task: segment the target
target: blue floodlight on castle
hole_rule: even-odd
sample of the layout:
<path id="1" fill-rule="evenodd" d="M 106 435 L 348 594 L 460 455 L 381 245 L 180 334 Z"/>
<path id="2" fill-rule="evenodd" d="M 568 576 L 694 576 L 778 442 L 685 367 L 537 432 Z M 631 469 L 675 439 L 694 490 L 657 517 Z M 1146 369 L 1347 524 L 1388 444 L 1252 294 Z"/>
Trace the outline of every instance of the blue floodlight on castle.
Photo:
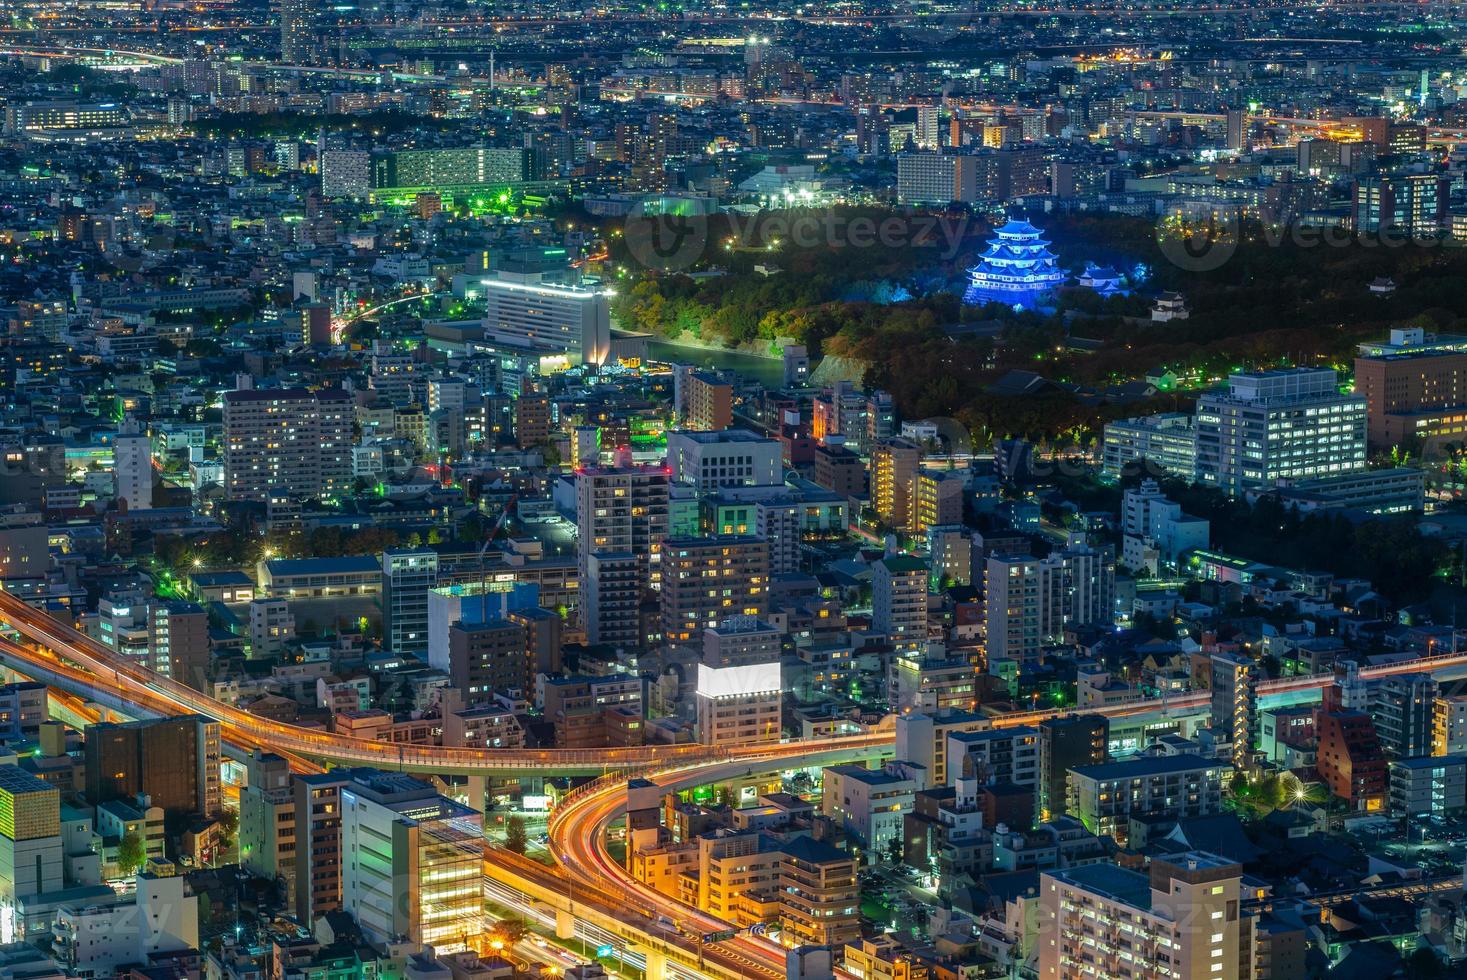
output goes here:
<path id="1" fill-rule="evenodd" d="M 1003 226 L 996 229 L 986 251 L 980 256 L 978 265 L 968 270 L 970 282 L 963 298 L 964 304 L 975 305 L 998 302 L 1020 309 L 1033 309 L 1041 296 L 1063 284 L 1068 277 L 1057 265 L 1057 258 L 1049 249 L 1050 242 L 1042 237 L 1041 231 L 1025 220 L 1012 218 Z"/>

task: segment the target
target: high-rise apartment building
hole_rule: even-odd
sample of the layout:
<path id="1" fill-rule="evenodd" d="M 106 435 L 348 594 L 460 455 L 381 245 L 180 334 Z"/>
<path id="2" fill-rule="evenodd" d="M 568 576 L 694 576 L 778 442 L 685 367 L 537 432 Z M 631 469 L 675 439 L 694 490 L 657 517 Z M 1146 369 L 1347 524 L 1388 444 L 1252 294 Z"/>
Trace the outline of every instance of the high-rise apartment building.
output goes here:
<path id="1" fill-rule="evenodd" d="M 780 918 L 783 934 L 790 937 L 796 945 L 831 946 L 855 940 L 860 936 L 859 893 L 856 858 L 828 843 L 801 835 L 781 845 L 783 859 L 780 864 L 779 892 Z"/>
<path id="2" fill-rule="evenodd" d="M 116 495 L 118 499 L 125 501 L 129 510 L 147 509 L 152 507 L 153 472 L 150 439 L 137 424 L 129 421 L 124 423 L 114 440 L 114 473 L 116 481 Z"/>
<path id="3" fill-rule="evenodd" d="M 663 467 L 611 467 L 583 469 L 576 474 L 579 573 L 582 622 L 589 644 L 605 643 L 641 646 L 643 639 L 637 613 L 642 598 L 660 581 L 662 541 L 667 536 L 669 513 L 669 471 Z"/>
<path id="4" fill-rule="evenodd" d="M 1193 755 L 1143 757 L 1096 765 L 1075 767 L 1070 770 L 1067 807 L 1093 835 L 1113 837 L 1123 844 L 1129 839 L 1130 825 L 1132 816 L 1158 816 L 1178 819 L 1211 815 L 1221 811 L 1223 778 L 1230 768 L 1227 764 Z"/>
<path id="5" fill-rule="evenodd" d="M 282 491 L 300 500 L 348 493 L 352 480 L 353 410 L 350 396 L 340 390 L 262 389 L 226 392 L 223 405 L 225 490 L 228 499 L 266 501 L 271 491 Z"/>
<path id="6" fill-rule="evenodd" d="M 1429 672 L 1389 676 L 1381 679 L 1372 694 L 1372 713 L 1382 750 L 1391 758 L 1411 758 L 1431 754 L 1433 742 L 1433 721 L 1438 691 L 1437 680 Z"/>
<path id="7" fill-rule="evenodd" d="M 950 470 L 921 469 L 915 476 L 912 487 L 913 491 L 912 513 L 909 522 L 909 529 L 914 533 L 926 533 L 931 527 L 959 525 L 963 520 L 963 495 L 967 480 L 963 473 Z"/>
<path id="8" fill-rule="evenodd" d="M 768 544 L 759 538 L 728 535 L 701 538 L 667 538 L 662 548 L 661 619 L 663 636 L 669 650 L 686 653 L 702 650 L 704 631 L 737 616 L 762 617 L 768 610 L 769 580 Z"/>
<path id="9" fill-rule="evenodd" d="M 507 185 L 523 182 L 527 175 L 527 153 L 522 147 L 473 146 L 469 147 L 445 147 L 391 151 L 378 154 L 373 161 L 373 189 L 380 197 L 411 198 L 419 192 L 452 192 L 467 193 L 488 188 L 501 190 Z"/>
<path id="10" fill-rule="evenodd" d="M 369 198 L 372 187 L 372 155 L 370 150 L 365 148 L 339 144 L 340 137 L 323 135 L 320 144 L 318 168 L 320 175 L 322 197 L 330 199 L 346 199 L 364 201 Z M 310 2 L 310 0 L 293 0 L 293 2 Z"/>
<path id="11" fill-rule="evenodd" d="M 1164 858 L 1153 857 L 1148 875 L 1106 863 L 1041 873 L 1039 886 L 1042 921 L 1049 924 L 1038 937 L 1038 976 L 1043 980 L 1063 980 L 1081 976 L 1126 977 L 1136 980 L 1240 980 L 1241 944 L 1240 915 L 1242 867 L 1224 857 L 1196 851 Z"/>
<path id="12" fill-rule="evenodd" d="M 310 65 L 318 63 L 322 56 L 318 0 L 283 0 L 280 12 L 280 38 L 281 62 L 285 64 Z"/>
<path id="13" fill-rule="evenodd" d="M 241 866 L 253 874 L 268 881 L 278 882 L 288 902 L 295 902 L 297 865 L 296 806 L 289 763 L 281 756 L 256 752 L 246 764 L 249 775 L 247 784 L 240 789 L 239 810 L 239 853 Z"/>
<path id="14" fill-rule="evenodd" d="M 399 653 L 425 653 L 428 649 L 428 616 L 429 592 L 438 584 L 438 554 L 431 549 L 391 549 L 381 554 L 382 571 L 383 642 L 386 649 Z"/>
<path id="15" fill-rule="evenodd" d="M 535 664 L 527 644 L 527 632 L 524 626 L 506 619 L 491 619 L 476 623 L 458 622 L 449 628 L 449 670 L 451 683 L 463 694 L 465 704 L 471 705 L 489 701 L 495 693 L 504 693 L 513 690 L 528 695 L 535 672 Z"/>
<path id="16" fill-rule="evenodd" d="M 1070 715 L 1063 717 L 1046 719 L 1039 724 L 1039 778 L 1036 808 L 1039 821 L 1046 822 L 1068 814 L 1068 770 L 1082 766 L 1100 765 L 1106 761 L 1109 726 L 1108 720 L 1103 715 Z"/>
<path id="17" fill-rule="evenodd" d="M 1240 770 L 1248 768 L 1258 738 L 1257 663 L 1242 654 L 1216 653 L 1211 656 L 1211 723 L 1213 730 L 1228 740 L 1232 747 L 1233 766 Z"/>
<path id="18" fill-rule="evenodd" d="M 888 637 L 897 654 L 925 652 L 927 640 L 927 604 L 928 566 L 923 560 L 906 556 L 891 556 L 872 565 L 872 628 Z"/>
<path id="19" fill-rule="evenodd" d="M 1045 645 L 1060 641 L 1067 627 L 1112 623 L 1114 619 L 1114 561 L 1107 555 L 1086 545 L 1082 539 L 1042 560 L 1030 556 L 990 555 L 985 574 L 987 643 L 989 659 L 1033 660 L 1039 657 Z"/>
<path id="20" fill-rule="evenodd" d="M 733 423 L 732 401 L 734 388 L 731 383 L 710 372 L 697 371 L 691 374 L 687 380 L 688 409 L 686 427 L 694 431 L 716 432 L 728 429 Z"/>
<path id="21" fill-rule="evenodd" d="M 884 523 L 894 528 L 905 529 L 913 527 L 916 509 L 916 484 L 921 457 L 921 448 L 915 443 L 906 439 L 885 439 L 872 449 L 870 472 L 871 504 L 873 508 Z"/>
<path id="22" fill-rule="evenodd" d="M 297 775 L 293 780 L 296 869 L 294 904 L 295 915 L 302 921 L 314 921 L 317 917 L 342 908 L 343 857 L 341 823 L 341 791 L 351 780 L 353 769 L 341 768 L 324 773 Z"/>
<path id="23" fill-rule="evenodd" d="M 946 205 L 954 201 L 969 202 L 979 199 L 979 158 L 969 154 L 960 154 L 925 152 L 899 154 L 897 158 L 897 190 L 899 202 L 905 204 L 925 204 Z"/>
<path id="24" fill-rule="evenodd" d="M 153 804 L 172 814 L 214 816 L 221 807 L 221 747 L 219 723 L 199 714 L 125 723 L 105 723 L 88 726 L 85 735 L 85 784 L 87 801 L 95 806 L 113 800 L 131 801 L 141 793 L 150 797 Z"/>

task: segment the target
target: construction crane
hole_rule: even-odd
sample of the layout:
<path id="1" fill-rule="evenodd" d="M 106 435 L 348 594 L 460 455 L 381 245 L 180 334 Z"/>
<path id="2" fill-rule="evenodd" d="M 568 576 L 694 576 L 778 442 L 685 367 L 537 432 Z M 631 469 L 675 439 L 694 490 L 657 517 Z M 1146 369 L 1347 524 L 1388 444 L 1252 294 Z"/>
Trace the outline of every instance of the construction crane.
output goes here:
<path id="1" fill-rule="evenodd" d="M 479 566 L 481 590 L 481 622 L 488 620 L 487 600 L 488 592 L 487 570 L 485 562 L 487 552 L 497 535 L 503 528 L 518 499 L 517 492 L 507 500 L 499 516 L 487 535 L 483 544 L 479 550 L 477 557 Z"/>

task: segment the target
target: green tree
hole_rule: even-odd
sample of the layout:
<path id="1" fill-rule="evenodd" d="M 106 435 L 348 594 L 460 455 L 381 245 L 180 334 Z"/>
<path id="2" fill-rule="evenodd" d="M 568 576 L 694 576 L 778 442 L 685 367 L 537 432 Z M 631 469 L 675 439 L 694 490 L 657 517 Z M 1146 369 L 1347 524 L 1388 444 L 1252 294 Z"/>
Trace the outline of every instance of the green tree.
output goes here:
<path id="1" fill-rule="evenodd" d="M 1446 975 L 1440 960 L 1435 952 L 1428 947 L 1423 946 L 1416 949 L 1405 961 L 1405 975 L 1413 980 L 1440 977 Z"/>
<path id="2" fill-rule="evenodd" d="M 136 832 L 129 831 L 119 842 L 118 853 L 118 864 L 120 872 L 125 876 L 132 876 L 142 865 L 146 857 L 145 847 L 143 842 Z"/>
<path id="3" fill-rule="evenodd" d="M 222 847 L 227 849 L 233 846 L 237 838 L 239 823 L 239 814 L 237 810 L 225 809 L 220 813 L 218 820 L 222 833 Z"/>
<path id="4" fill-rule="evenodd" d="M 508 820 L 506 826 L 505 846 L 507 850 L 517 854 L 525 855 L 528 845 L 528 837 L 524 819 L 519 816 L 511 816 Z"/>
<path id="5" fill-rule="evenodd" d="M 491 943 L 496 942 L 501 943 L 503 948 L 511 949 L 527 935 L 528 930 L 524 922 L 518 919 L 511 918 L 495 922 L 490 930 Z"/>

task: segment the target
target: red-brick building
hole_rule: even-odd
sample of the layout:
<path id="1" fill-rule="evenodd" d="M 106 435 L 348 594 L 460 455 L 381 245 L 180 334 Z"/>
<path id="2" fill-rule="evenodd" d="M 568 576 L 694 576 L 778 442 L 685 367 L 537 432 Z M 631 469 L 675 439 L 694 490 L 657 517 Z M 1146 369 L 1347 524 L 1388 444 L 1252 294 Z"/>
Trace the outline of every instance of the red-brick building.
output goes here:
<path id="1" fill-rule="evenodd" d="M 1316 767 L 1322 780 L 1334 795 L 1346 800 L 1352 808 L 1364 812 L 1376 812 L 1384 809 L 1388 792 L 1388 776 L 1387 763 L 1371 716 L 1364 711 L 1352 710 L 1331 711 L 1323 708 L 1317 715 L 1315 725 L 1318 735 L 1318 750 Z"/>

